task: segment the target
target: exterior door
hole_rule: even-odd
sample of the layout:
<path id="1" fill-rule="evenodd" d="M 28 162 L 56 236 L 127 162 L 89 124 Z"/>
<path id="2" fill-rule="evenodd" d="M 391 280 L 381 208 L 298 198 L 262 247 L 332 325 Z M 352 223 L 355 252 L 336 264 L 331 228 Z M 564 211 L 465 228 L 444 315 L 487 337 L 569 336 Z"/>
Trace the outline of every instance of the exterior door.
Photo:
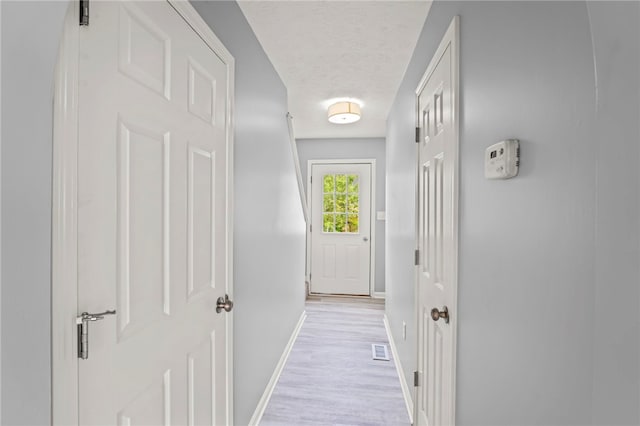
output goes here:
<path id="1" fill-rule="evenodd" d="M 216 300 L 229 292 L 227 207 L 229 152 L 229 66 L 203 41 L 168 2 L 95 2 L 91 2 L 90 26 L 81 27 L 79 81 L 78 222 L 78 312 L 97 313 L 115 308 L 116 313 L 90 323 L 88 360 L 78 360 L 80 425 L 214 425 L 229 424 L 230 373 L 227 369 L 230 313 L 216 313 Z"/>
<path id="2" fill-rule="evenodd" d="M 370 295 L 371 219 L 371 164 L 312 164 L 311 169 L 311 208 L 312 212 L 311 245 L 311 293 L 329 294 Z"/>
<path id="3" fill-rule="evenodd" d="M 454 20 L 425 74 L 425 78 L 418 90 L 418 119 L 420 131 L 419 146 L 418 234 L 419 262 L 417 274 L 418 312 L 418 382 L 416 402 L 416 425 L 455 425 L 455 362 L 457 271 L 457 240 L 458 218 L 457 214 L 458 192 L 457 188 L 458 170 L 457 109 L 457 50 L 456 46 L 457 20 Z"/>

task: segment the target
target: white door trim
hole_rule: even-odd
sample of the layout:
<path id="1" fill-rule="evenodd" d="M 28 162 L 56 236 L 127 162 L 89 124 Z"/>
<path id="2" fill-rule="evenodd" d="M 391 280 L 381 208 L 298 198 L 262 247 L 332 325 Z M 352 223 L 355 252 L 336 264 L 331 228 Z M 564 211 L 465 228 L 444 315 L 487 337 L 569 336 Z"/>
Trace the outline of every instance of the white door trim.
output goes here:
<path id="1" fill-rule="evenodd" d="M 308 224 L 311 224 L 312 207 L 311 188 L 311 182 L 312 166 L 316 164 L 367 164 L 371 165 L 371 204 L 370 213 L 371 217 L 370 228 L 370 277 L 369 296 L 373 297 L 375 293 L 375 269 L 376 239 L 375 229 L 376 227 L 376 200 L 375 196 L 376 192 L 376 159 L 329 159 L 327 160 L 308 160 L 307 183 L 307 204 L 309 212 L 309 220 Z M 307 270 L 312 276 L 311 265 L 311 234 L 310 227 L 307 225 L 307 245 L 306 254 Z"/>
<path id="2" fill-rule="evenodd" d="M 308 228 L 309 220 L 310 216 L 307 203 L 301 170 L 296 140 L 294 134 L 293 121 L 293 117 L 288 111 L 286 116 L 287 120 L 290 145 L 292 152 L 299 192 L 302 210 L 305 222 Z"/>
<path id="3" fill-rule="evenodd" d="M 77 313 L 77 173 L 78 123 L 78 55 L 79 27 L 78 23 L 79 7 L 77 1 L 72 1 L 65 19 L 57 66 L 55 70 L 52 197 L 52 327 L 51 331 L 52 361 L 52 424 L 60 424 L 71 425 L 78 424 L 78 367 L 75 319 Z"/>
<path id="4" fill-rule="evenodd" d="M 402 392 L 411 426 L 414 424 L 414 405 L 412 397 L 412 392 L 407 382 L 401 362 L 393 336 L 387 315 L 386 312 L 383 316 L 383 321 L 389 344 L 400 383 Z"/>
<path id="5" fill-rule="evenodd" d="M 453 202 L 452 211 L 454 216 L 453 227 L 453 272 L 452 276 L 453 292 L 453 308 L 450 312 L 452 339 L 452 376 L 451 381 L 452 396 L 450 410 L 450 418 L 455 426 L 456 400 L 457 344 L 458 303 L 457 303 L 459 252 L 459 175 L 460 171 L 459 162 L 459 64 L 460 16 L 454 16 L 415 91 L 415 105 L 416 128 L 420 128 L 419 96 L 439 62 L 447 47 L 451 46 L 452 58 L 451 64 L 453 77 L 451 83 L 454 94 L 452 100 L 453 141 L 455 154 L 454 161 L 456 173 L 453 179 Z M 415 203 L 416 213 L 415 248 L 418 249 L 419 215 L 419 183 L 420 159 L 418 143 L 416 146 L 416 186 Z M 419 309 L 418 287 L 419 283 L 419 266 L 415 265 L 414 285 L 415 303 L 414 309 L 416 314 L 415 320 L 416 342 L 419 341 L 418 331 Z M 414 408 L 414 419 L 418 418 L 417 411 L 419 404 L 415 403 Z M 420 348 L 416 350 L 416 364 L 420 358 L 419 352 Z M 417 363 L 415 368 L 419 370 Z"/>
<path id="6" fill-rule="evenodd" d="M 52 329 L 52 375 L 51 379 L 52 401 L 52 424 L 78 425 L 78 363 L 75 319 L 77 315 L 77 191 L 78 103 L 79 26 L 78 22 L 79 8 L 77 1 L 71 1 L 64 23 L 54 80 L 53 182 L 52 193 Z M 234 58 L 187 0 L 166 0 L 227 66 L 227 132 L 226 137 L 227 149 L 226 228 L 227 264 L 226 291 L 233 299 L 233 171 L 234 81 L 235 69 Z M 228 388 L 227 425 L 233 424 L 233 315 L 229 315 L 227 322 L 227 364 L 226 369 Z"/>

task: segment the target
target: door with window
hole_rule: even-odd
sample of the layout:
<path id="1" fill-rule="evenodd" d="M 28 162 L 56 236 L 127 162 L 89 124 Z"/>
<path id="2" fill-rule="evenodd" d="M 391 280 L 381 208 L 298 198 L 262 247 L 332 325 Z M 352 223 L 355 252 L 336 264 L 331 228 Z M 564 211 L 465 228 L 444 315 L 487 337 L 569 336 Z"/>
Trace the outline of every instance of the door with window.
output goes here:
<path id="1" fill-rule="evenodd" d="M 371 186 L 372 164 L 339 163 L 330 164 L 312 164 L 311 169 L 311 271 L 311 293 L 324 294 L 370 295 L 371 241 Z"/>

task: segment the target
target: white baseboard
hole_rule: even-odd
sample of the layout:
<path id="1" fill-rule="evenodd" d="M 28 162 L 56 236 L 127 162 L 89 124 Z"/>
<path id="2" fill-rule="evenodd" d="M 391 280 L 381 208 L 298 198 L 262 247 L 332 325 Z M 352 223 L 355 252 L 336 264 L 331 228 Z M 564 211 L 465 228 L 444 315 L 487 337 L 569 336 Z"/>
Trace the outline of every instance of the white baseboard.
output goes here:
<path id="1" fill-rule="evenodd" d="M 385 292 L 373 292 L 372 296 L 371 296 L 372 298 L 381 299 L 385 299 Z"/>
<path id="2" fill-rule="evenodd" d="M 408 413 L 411 424 L 414 424 L 413 417 L 413 411 L 414 407 L 410 389 L 406 380 L 400 360 L 398 354 L 396 346 L 390 328 L 386 313 L 383 318 L 384 324 L 387 334 L 394 361 L 396 367 L 400 382 L 403 395 Z"/>
<path id="3" fill-rule="evenodd" d="M 272 376 L 269 381 L 263 394 L 259 401 L 251 419 L 249 422 L 249 426 L 257 426 L 260 422 L 273 392 L 283 370 L 287 360 L 305 320 L 307 316 L 306 311 L 303 312 L 295 328 L 294 329 L 281 357 L 276 366 Z"/>

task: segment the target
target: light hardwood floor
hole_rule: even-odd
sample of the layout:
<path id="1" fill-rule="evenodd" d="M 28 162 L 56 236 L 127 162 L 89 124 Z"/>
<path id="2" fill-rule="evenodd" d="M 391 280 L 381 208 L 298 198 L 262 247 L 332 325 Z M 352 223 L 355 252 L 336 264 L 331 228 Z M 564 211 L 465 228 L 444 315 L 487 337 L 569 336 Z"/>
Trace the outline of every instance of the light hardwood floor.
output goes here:
<path id="1" fill-rule="evenodd" d="M 301 425 L 410 425 L 393 359 L 389 361 L 372 361 L 371 344 L 389 344 L 383 322 L 384 304 L 344 298 L 323 298 L 307 300 L 307 317 L 263 416 L 260 426 Z"/>

